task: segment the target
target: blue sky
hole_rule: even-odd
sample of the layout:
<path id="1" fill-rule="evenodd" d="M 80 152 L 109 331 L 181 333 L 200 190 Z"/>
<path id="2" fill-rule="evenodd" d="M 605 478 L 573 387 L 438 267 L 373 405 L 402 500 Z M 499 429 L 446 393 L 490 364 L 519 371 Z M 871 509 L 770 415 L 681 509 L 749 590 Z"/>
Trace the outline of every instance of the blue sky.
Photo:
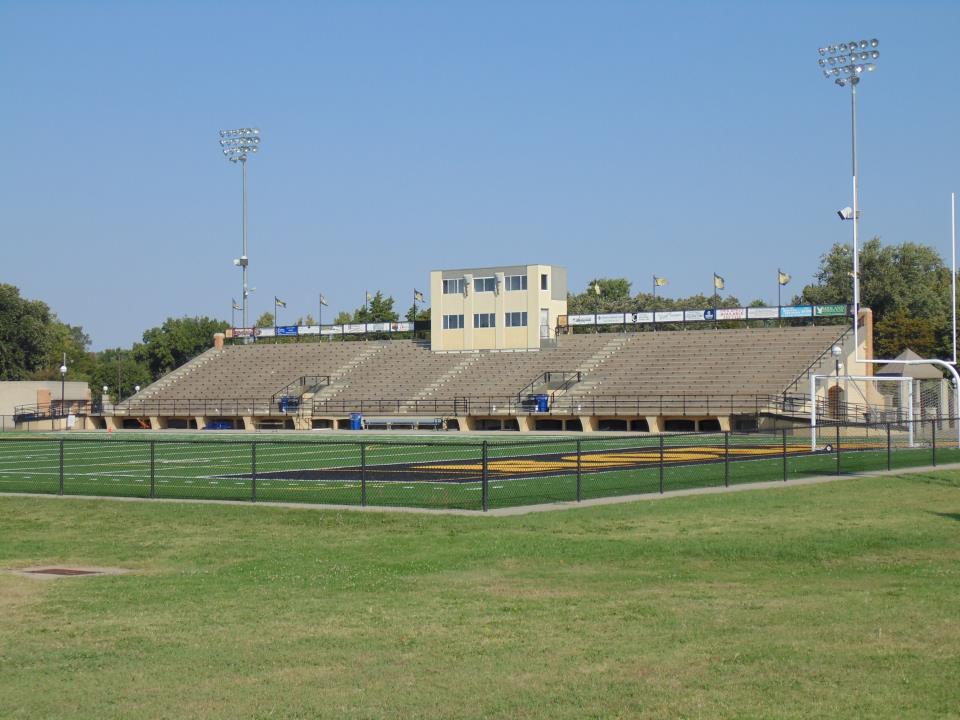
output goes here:
<path id="1" fill-rule="evenodd" d="M 364 290 L 384 290 L 405 312 L 414 287 L 427 291 L 429 269 L 535 262 L 565 265 L 575 292 L 594 277 L 628 277 L 636 290 L 648 288 L 652 273 L 669 277 L 668 295 L 709 292 L 714 271 L 742 301 L 776 299 L 776 268 L 793 274 L 790 292 L 811 281 L 821 254 L 850 233 L 834 212 L 849 202 L 849 94 L 819 76 L 817 47 L 854 38 L 880 38 L 881 59 L 859 91 L 862 233 L 892 242 L 919 241 L 949 251 L 949 193 L 960 189 L 956 45 L 960 3 L 952 2 L 278 2 L 61 2 L 0 0 L 0 279 L 49 304 L 62 320 L 85 327 L 97 348 L 129 344 L 169 316 L 206 315 L 229 319 L 230 299 L 239 298 L 240 274 L 230 261 L 240 254 L 240 171 L 219 152 L 217 130 L 250 125 L 262 128 L 262 152 L 250 161 L 251 315 L 271 310 L 274 294 L 289 302 L 282 319 L 315 312 L 319 291 L 331 301 L 323 317 L 361 306 Z"/>

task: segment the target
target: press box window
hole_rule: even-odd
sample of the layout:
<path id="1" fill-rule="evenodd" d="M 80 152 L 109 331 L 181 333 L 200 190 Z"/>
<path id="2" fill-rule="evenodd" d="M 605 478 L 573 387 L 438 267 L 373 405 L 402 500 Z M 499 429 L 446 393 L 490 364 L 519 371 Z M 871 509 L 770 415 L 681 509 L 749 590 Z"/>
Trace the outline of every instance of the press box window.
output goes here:
<path id="1" fill-rule="evenodd" d="M 540 274 L 541 286 L 541 290 L 548 290 L 548 274 Z"/>
<path id="2" fill-rule="evenodd" d="M 495 327 L 495 313 L 481 313 L 477 314 L 474 314 L 474 328 L 491 328 Z"/>
<path id="3" fill-rule="evenodd" d="M 458 315 L 443 315 L 443 329 L 464 329 L 464 315 L 460 314 Z"/>
<path id="4" fill-rule="evenodd" d="M 505 280 L 506 291 L 518 291 L 527 289 L 527 275 L 516 275 L 514 276 L 507 276 Z"/>
<path id="5" fill-rule="evenodd" d="M 465 284 L 465 278 L 460 278 L 458 279 L 446 279 L 442 281 L 442 290 L 443 294 L 461 294 L 464 292 Z"/>
<path id="6" fill-rule="evenodd" d="M 527 312 L 511 312 L 505 314 L 506 324 L 507 327 L 527 327 Z"/>
<path id="7" fill-rule="evenodd" d="M 483 278 L 474 278 L 474 292 L 493 292 L 495 289 L 495 284 L 496 282 L 494 277 L 487 277 Z"/>

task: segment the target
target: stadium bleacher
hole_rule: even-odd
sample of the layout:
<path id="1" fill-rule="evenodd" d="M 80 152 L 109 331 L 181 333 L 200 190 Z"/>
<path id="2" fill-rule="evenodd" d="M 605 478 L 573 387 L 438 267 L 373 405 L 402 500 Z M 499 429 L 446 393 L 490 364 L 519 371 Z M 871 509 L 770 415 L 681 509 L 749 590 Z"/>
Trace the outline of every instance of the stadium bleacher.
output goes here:
<path id="1" fill-rule="evenodd" d="M 457 425 L 466 430 L 472 419 L 496 415 L 523 416 L 537 411 L 529 399 L 540 393 L 548 395 L 551 415 L 627 415 L 633 402 L 638 418 L 659 414 L 721 415 L 717 398 L 734 395 L 748 399 L 780 395 L 803 385 L 794 382 L 812 366 L 820 373 L 829 359 L 827 350 L 845 334 L 846 326 L 829 325 L 776 328 L 752 328 L 566 335 L 554 346 L 535 351 L 477 351 L 437 354 L 418 341 L 321 342 L 232 345 L 206 352 L 117 406 L 117 416 L 153 417 L 185 414 L 201 418 L 215 402 L 217 414 L 228 414 L 228 400 L 235 400 L 235 416 L 289 414 L 291 407 L 303 421 L 294 427 L 342 427 L 351 412 L 397 415 L 444 415 L 457 418 Z M 330 382 L 314 388 L 281 409 L 276 396 L 304 376 L 327 376 Z M 559 389 L 537 382 L 547 372 L 579 373 L 579 380 Z M 669 401 L 664 412 L 664 399 L 684 398 L 682 405 Z M 519 423 L 524 430 L 538 425 Z"/>

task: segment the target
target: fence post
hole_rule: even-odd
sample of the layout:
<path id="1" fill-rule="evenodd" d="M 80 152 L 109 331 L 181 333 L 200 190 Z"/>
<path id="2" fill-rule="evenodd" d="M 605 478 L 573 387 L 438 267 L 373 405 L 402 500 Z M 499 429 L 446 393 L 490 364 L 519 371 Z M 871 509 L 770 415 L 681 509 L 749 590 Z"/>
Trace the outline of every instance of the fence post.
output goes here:
<path id="1" fill-rule="evenodd" d="M 889 472 L 892 468 L 891 459 L 891 423 L 887 421 L 886 425 L 887 447 L 887 469 Z"/>
<path id="2" fill-rule="evenodd" d="M 64 493 L 64 439 L 59 439 L 59 495 L 63 495 Z"/>
<path id="3" fill-rule="evenodd" d="M 840 427 L 839 422 L 835 427 L 835 439 L 836 461 L 836 475 L 840 476 L 841 472 L 841 457 L 840 434 Z"/>
<path id="4" fill-rule="evenodd" d="M 581 503 L 581 439 L 578 438 L 576 442 L 576 501 Z"/>
<path id="5" fill-rule="evenodd" d="M 489 496 L 488 467 L 488 441 L 484 440 L 482 444 L 482 509 L 485 513 L 488 509 Z"/>
<path id="6" fill-rule="evenodd" d="M 366 497 L 366 446 L 364 442 L 360 442 L 360 449 L 361 471 L 361 506 L 365 507 L 367 502 Z"/>
<path id="7" fill-rule="evenodd" d="M 155 498 L 155 440 L 150 440 L 149 444 L 150 450 L 150 498 Z"/>
<path id="8" fill-rule="evenodd" d="M 724 481 L 725 487 L 729 487 L 729 431 L 724 432 L 724 472 L 725 476 Z"/>
<path id="9" fill-rule="evenodd" d="M 932 463 L 935 468 L 937 464 L 936 457 L 936 421 L 932 419 L 931 422 L 932 453 Z"/>
<path id="10" fill-rule="evenodd" d="M 256 481 L 257 477 L 256 464 L 256 450 L 257 444 L 255 441 L 251 443 L 251 502 L 256 502 Z"/>
<path id="11" fill-rule="evenodd" d="M 660 494 L 664 494 L 664 438 L 662 432 L 659 436 L 659 490 Z"/>
<path id="12" fill-rule="evenodd" d="M 783 472 L 783 481 L 787 483 L 788 477 L 787 446 L 787 430 L 785 426 L 782 430 L 782 450 Z"/>

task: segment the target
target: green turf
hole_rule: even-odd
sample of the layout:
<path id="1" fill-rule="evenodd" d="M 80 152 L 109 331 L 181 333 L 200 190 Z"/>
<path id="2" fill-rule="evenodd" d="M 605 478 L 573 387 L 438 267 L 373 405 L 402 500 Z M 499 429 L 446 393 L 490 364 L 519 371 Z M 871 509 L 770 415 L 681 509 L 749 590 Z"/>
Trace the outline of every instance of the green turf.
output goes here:
<path id="1" fill-rule="evenodd" d="M 223 718 L 557 718 L 950 718 L 960 706 L 960 625 L 956 602 L 960 594 L 960 473 L 943 471 L 715 496 L 699 496 L 508 518 L 473 518 L 259 508 L 0 497 L 0 568 L 78 564 L 131 568 L 130 575 L 43 581 L 0 572 L 0 718 Z"/>
<path id="2" fill-rule="evenodd" d="M 482 458 L 484 438 L 366 434 L 361 438 L 309 438 L 285 434 L 253 441 L 242 435 L 213 436 L 197 433 L 152 438 L 148 433 L 68 435 L 63 440 L 63 490 L 64 494 L 272 501 L 475 509 L 483 508 Z M 932 447 L 910 446 L 901 434 L 893 437 L 888 459 L 885 432 L 843 432 L 838 451 L 804 455 L 806 435 L 789 435 L 786 468 L 783 457 L 738 457 L 735 450 L 743 446 L 767 445 L 777 454 L 784 443 L 782 434 L 705 434 L 667 435 L 662 439 L 667 459 L 672 452 L 709 446 L 722 450 L 726 441 L 731 449 L 730 462 L 665 463 L 662 474 L 658 466 L 629 469 L 614 467 L 599 470 L 585 463 L 578 484 L 575 472 L 516 478 L 490 472 L 486 500 L 490 508 L 565 501 L 622 495 L 775 480 L 790 479 L 830 474 L 895 469 L 932 465 Z M 0 436 L 0 491 L 60 493 L 60 436 Z M 523 437 L 486 439 L 488 462 L 512 458 L 521 461 L 546 454 L 575 459 L 578 443 L 584 457 L 607 451 L 639 451 L 654 459 L 659 456 L 660 436 L 625 435 L 574 437 L 539 434 Z M 457 462 L 459 482 L 387 481 L 380 477 L 381 468 L 396 463 L 437 463 Z M 271 478 L 268 473 L 313 468 L 344 468 L 341 479 Z M 938 463 L 960 462 L 960 450 L 941 444 L 936 454 Z M 829 430 L 820 440 L 837 444 Z M 258 475 L 254 484 L 251 471 L 255 462 Z"/>

